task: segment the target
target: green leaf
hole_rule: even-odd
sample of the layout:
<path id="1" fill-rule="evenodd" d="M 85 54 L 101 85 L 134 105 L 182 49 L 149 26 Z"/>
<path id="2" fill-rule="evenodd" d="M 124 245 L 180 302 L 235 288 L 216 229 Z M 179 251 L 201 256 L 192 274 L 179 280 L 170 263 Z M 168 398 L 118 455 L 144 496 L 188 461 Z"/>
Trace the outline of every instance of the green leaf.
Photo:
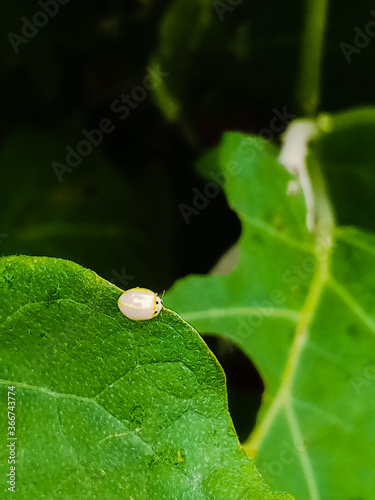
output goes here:
<path id="1" fill-rule="evenodd" d="M 293 178 L 277 161 L 277 149 L 263 140 L 238 133 L 226 133 L 220 147 L 206 156 L 200 164 L 200 170 L 207 174 L 215 172 L 224 187 L 230 206 L 238 213 L 243 229 L 239 242 L 240 260 L 233 272 L 222 276 L 191 276 L 178 282 L 167 295 L 168 304 L 199 331 L 217 334 L 234 342 L 245 352 L 257 367 L 265 383 L 266 388 L 256 426 L 244 445 L 250 456 L 254 457 L 261 473 L 274 488 L 291 491 L 297 500 L 338 500 L 353 498 L 372 499 L 375 486 L 375 455 L 373 443 L 375 436 L 375 420 L 371 417 L 375 412 L 375 317 L 374 310 L 375 236 L 355 228 L 335 226 L 328 240 L 315 239 L 306 229 L 306 208 L 302 193 L 290 194 L 289 183 Z"/>
<path id="2" fill-rule="evenodd" d="M 148 321 L 130 321 L 118 310 L 117 301 L 121 291 L 92 272 L 66 260 L 20 256 L 0 259 L 0 393 L 0 434 L 5 441 L 9 431 L 6 401 L 9 386 L 15 386 L 16 444 L 16 491 L 20 498 L 131 498 L 135 500 L 170 498 L 181 499 L 248 499 L 291 500 L 291 495 L 272 494 L 239 444 L 228 412 L 224 375 L 220 365 L 197 333 L 174 313 L 166 309 L 155 319 Z M 9 471 L 7 446 L 0 447 L 0 474 L 3 479 Z M 4 498 L 12 498 L 2 482 Z"/>
<path id="3" fill-rule="evenodd" d="M 312 149 L 322 166 L 336 214 L 339 225 L 354 225 L 369 230 L 375 231 L 375 219 L 373 215 L 375 208 L 375 172 L 373 166 L 375 154 L 375 108 L 359 108 L 332 115 L 322 116 L 319 121 L 320 127 L 319 135 L 311 144 Z"/>

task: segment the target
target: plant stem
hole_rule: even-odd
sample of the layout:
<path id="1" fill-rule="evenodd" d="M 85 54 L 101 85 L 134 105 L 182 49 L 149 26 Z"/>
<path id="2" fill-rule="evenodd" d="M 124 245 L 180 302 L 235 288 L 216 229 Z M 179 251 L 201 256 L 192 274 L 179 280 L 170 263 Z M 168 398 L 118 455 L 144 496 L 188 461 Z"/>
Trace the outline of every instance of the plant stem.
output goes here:
<path id="1" fill-rule="evenodd" d="M 306 10 L 305 25 L 303 34 L 300 67 L 300 72 L 298 80 L 297 99 L 299 107 L 303 114 L 310 117 L 315 116 L 318 110 L 320 101 L 320 89 L 322 62 L 325 36 L 327 22 L 328 0 L 307 0 Z"/>
<path id="2" fill-rule="evenodd" d="M 325 258 L 325 255 L 333 245 L 334 240 L 335 216 L 331 203 L 323 173 L 319 162 L 315 155 L 313 154 L 307 158 L 307 168 L 313 193 L 314 205 L 314 228 L 316 247 L 319 254 L 318 256 L 320 259 Z"/>

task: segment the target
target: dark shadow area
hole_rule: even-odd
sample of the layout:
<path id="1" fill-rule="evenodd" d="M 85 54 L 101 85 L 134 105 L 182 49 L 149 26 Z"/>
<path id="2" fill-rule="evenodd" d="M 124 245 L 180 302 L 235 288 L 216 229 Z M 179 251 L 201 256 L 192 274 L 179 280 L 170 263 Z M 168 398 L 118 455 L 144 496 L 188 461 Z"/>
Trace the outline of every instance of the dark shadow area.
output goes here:
<path id="1" fill-rule="evenodd" d="M 256 421 L 256 417 L 259 410 L 264 389 L 264 384 L 257 370 L 248 357 L 231 342 L 214 336 L 205 335 L 204 339 L 217 358 L 224 370 L 227 380 L 228 402 L 230 413 L 236 430 L 239 437 L 240 442 L 244 442 L 251 432 L 254 427 Z"/>

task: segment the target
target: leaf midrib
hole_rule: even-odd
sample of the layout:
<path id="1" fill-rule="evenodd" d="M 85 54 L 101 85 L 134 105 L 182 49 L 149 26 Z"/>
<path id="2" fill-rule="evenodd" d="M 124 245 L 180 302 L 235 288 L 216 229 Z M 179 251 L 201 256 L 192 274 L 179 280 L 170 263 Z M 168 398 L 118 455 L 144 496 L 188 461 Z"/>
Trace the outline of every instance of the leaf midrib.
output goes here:
<path id="1" fill-rule="evenodd" d="M 293 320 L 297 320 L 299 315 L 299 311 L 288 309 L 264 307 L 229 307 L 227 308 L 219 308 L 207 309 L 200 311 L 194 311 L 182 313 L 183 319 L 188 322 L 203 319 L 212 319 L 228 317 L 249 316 L 260 314 L 266 317 L 279 317 Z"/>
<path id="2" fill-rule="evenodd" d="M 263 440 L 277 416 L 282 409 L 286 412 L 286 416 L 290 426 L 295 447 L 300 451 L 301 464 L 304 471 L 311 500 L 319 500 L 320 497 L 314 474 L 310 460 L 305 450 L 303 439 L 293 407 L 291 393 L 291 387 L 293 379 L 297 367 L 301 352 L 308 338 L 308 329 L 316 310 L 316 307 L 323 290 L 330 277 L 330 267 L 333 243 L 326 250 L 323 256 L 315 254 L 318 264 L 315 274 L 304 304 L 300 312 L 293 340 L 278 391 L 272 401 L 262 419 L 256 427 L 248 440 L 243 446 L 247 453 L 253 458 L 257 456 L 259 448 Z"/>

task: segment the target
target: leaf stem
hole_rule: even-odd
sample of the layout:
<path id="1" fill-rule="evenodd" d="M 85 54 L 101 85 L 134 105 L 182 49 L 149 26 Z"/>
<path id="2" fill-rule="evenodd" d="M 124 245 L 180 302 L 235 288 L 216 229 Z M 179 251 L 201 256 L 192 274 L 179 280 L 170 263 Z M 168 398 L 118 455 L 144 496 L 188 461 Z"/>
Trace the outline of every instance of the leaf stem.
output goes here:
<path id="1" fill-rule="evenodd" d="M 307 168 L 313 194 L 314 210 L 314 222 L 315 246 L 318 253 L 323 254 L 331 247 L 333 246 L 334 232 L 335 226 L 336 225 L 335 216 L 330 200 L 325 180 L 319 162 L 314 154 L 312 154 L 307 157 Z"/>
<path id="2" fill-rule="evenodd" d="M 318 110 L 320 101 L 320 92 L 321 74 L 324 44 L 325 35 L 327 22 L 328 0 L 307 0 L 306 10 L 305 25 L 303 34 L 300 67 L 300 72 L 298 80 L 297 97 L 297 103 L 303 114 L 310 117 L 315 116 Z"/>

